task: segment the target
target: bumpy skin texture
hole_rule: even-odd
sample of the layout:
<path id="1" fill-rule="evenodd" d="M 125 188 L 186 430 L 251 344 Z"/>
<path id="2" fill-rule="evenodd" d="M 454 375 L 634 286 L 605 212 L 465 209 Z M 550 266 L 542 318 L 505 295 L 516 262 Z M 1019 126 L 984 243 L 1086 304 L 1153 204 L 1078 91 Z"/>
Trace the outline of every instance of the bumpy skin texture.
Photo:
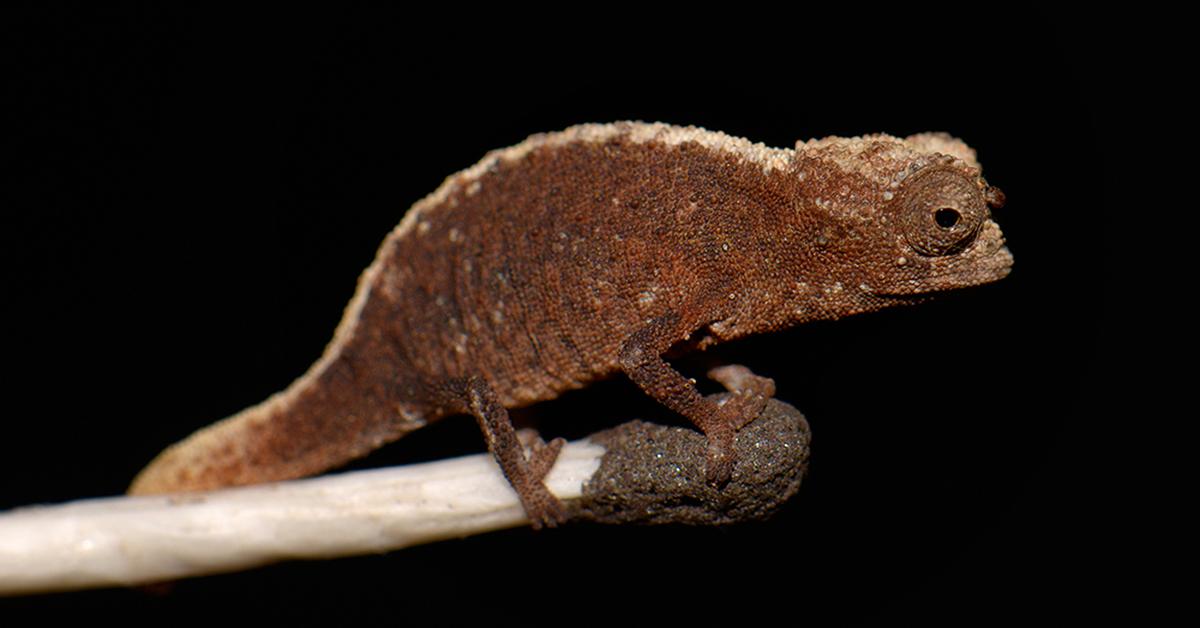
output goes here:
<path id="1" fill-rule="evenodd" d="M 971 149 L 949 136 L 830 138 L 797 144 L 795 150 L 773 149 L 702 129 L 635 123 L 577 126 L 490 154 L 416 205 L 383 244 L 322 359 L 287 390 L 168 449 L 137 478 L 130 492 L 153 493 L 195 490 L 291 478 L 321 472 L 450 413 L 473 413 L 535 523 L 555 523 L 560 507 L 540 482 L 558 446 L 538 443 L 527 461 L 503 409 L 547 399 L 622 371 L 657 400 L 688 417 L 710 438 L 709 478 L 720 483 L 731 469 L 733 433 L 760 410 L 770 392 L 769 380 L 737 376 L 742 401 L 717 406 L 660 358 L 672 345 L 699 348 L 731 338 L 918 301 L 931 293 L 994 281 L 1006 275 L 1013 261 L 988 210 L 1003 203 L 1003 195 L 984 181 Z"/>

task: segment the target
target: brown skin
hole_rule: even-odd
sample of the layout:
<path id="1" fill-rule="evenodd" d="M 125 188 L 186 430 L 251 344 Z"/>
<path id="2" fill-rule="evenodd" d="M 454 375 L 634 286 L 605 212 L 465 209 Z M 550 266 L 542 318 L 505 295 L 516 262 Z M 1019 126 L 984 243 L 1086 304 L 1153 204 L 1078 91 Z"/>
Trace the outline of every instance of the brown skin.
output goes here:
<path id="1" fill-rule="evenodd" d="M 983 180 L 970 148 L 947 136 L 834 138 L 798 144 L 795 151 L 774 150 L 716 133 L 668 126 L 624 123 L 576 127 L 491 154 L 479 165 L 455 176 L 415 207 L 380 249 L 323 358 L 289 389 L 164 451 L 133 483 L 132 494 L 189 491 L 294 478 L 328 470 L 445 415 L 472 413 L 535 526 L 562 521 L 562 507 L 541 482 L 562 442 L 534 443 L 527 459 L 505 409 L 527 405 L 622 371 L 655 399 L 691 420 L 709 438 L 708 479 L 717 484 L 730 478 L 735 431 L 759 414 L 774 385 L 740 367 L 719 368 L 710 375 L 738 393 L 722 406 L 704 396 L 661 357 L 673 346 L 701 347 L 736 337 L 918 301 L 932 293 L 994 281 L 1007 275 L 1012 260 L 988 211 L 1004 198 Z"/>

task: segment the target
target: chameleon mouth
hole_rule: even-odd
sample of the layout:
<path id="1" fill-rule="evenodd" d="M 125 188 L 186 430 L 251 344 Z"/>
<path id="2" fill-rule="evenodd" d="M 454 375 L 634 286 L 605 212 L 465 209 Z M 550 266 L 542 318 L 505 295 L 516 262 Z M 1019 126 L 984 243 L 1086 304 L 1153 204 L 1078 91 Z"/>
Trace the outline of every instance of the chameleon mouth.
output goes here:
<path id="1" fill-rule="evenodd" d="M 1011 252 L 1005 244 L 1005 240 L 997 224 L 993 221 L 987 220 L 980 230 L 978 237 L 967 249 L 949 263 L 943 271 L 934 273 L 928 279 L 934 283 L 933 289 L 950 289 L 990 283 L 1004 278 L 1011 272 L 1014 260 Z"/>
<path id="2" fill-rule="evenodd" d="M 953 269 L 943 273 L 937 273 L 929 278 L 934 290 L 945 290 L 975 286 L 994 282 L 1004 278 L 1011 272 L 1013 264 L 1013 256 L 1001 238 L 998 242 L 979 251 L 980 255 L 972 255 L 962 260 L 962 264 Z"/>
<path id="3" fill-rule="evenodd" d="M 995 279 L 1000 279 L 1006 276 L 1011 272 L 1014 260 L 1012 255 L 1007 246 L 1001 245 L 999 249 L 994 253 L 994 257 L 997 258 L 997 269 L 998 275 Z"/>
<path id="4" fill-rule="evenodd" d="M 919 278 L 914 278 L 893 286 L 888 286 L 873 292 L 874 296 L 904 300 L 919 299 L 931 293 L 971 287 L 996 282 L 1010 274 L 1013 264 L 1013 255 L 1005 245 L 1002 237 L 997 237 L 986 242 L 978 242 L 951 263 Z"/>
<path id="5" fill-rule="evenodd" d="M 1001 245 L 989 255 L 973 264 L 971 269 L 967 272 L 950 274 L 951 280 L 961 282 L 958 287 L 967 287 L 995 282 L 1008 276 L 1011 272 L 1013 264 L 1013 256 L 1006 246 Z"/>

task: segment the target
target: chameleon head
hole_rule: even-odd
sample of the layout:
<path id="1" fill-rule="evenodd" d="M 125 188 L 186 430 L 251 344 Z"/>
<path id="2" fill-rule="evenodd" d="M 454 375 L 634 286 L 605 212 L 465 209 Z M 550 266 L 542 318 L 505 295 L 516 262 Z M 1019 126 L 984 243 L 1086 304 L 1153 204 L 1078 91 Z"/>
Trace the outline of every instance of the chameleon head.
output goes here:
<path id="1" fill-rule="evenodd" d="M 880 258 L 885 259 L 890 251 L 890 264 L 885 262 L 876 267 L 873 293 L 879 295 L 914 295 L 987 283 L 1003 278 L 1009 273 L 1013 262 L 999 227 L 991 218 L 990 209 L 1002 207 L 1005 197 L 999 189 L 988 185 L 982 177 L 955 167 L 953 161 L 935 165 L 926 165 L 907 176 L 892 197 L 880 207 L 881 219 L 890 224 L 890 236 L 877 243 Z"/>
<path id="2" fill-rule="evenodd" d="M 987 283 L 1004 278 L 1014 262 L 998 226 L 991 218 L 991 210 L 1004 205 L 1004 193 L 984 181 L 973 151 L 960 141 L 943 134 L 925 134 L 902 139 L 882 135 L 846 140 L 819 140 L 798 146 L 800 172 L 811 172 L 812 184 L 805 186 L 801 175 L 802 198 L 818 197 L 807 214 L 818 225 L 814 247 L 822 250 L 839 286 L 845 286 L 846 310 L 868 310 L 918 298 L 930 293 Z"/>

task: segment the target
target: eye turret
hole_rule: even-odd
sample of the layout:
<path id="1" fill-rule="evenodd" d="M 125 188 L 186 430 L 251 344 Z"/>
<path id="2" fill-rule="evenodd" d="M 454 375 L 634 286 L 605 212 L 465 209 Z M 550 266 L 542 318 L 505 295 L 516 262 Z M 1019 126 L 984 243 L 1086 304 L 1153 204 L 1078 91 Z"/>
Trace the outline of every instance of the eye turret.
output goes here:
<path id="1" fill-rule="evenodd" d="M 932 257 L 951 255 L 965 249 L 972 243 L 988 216 L 987 200 L 976 184 L 956 171 L 940 169 L 918 172 L 908 179 L 896 200 L 904 238 L 919 254 Z"/>

